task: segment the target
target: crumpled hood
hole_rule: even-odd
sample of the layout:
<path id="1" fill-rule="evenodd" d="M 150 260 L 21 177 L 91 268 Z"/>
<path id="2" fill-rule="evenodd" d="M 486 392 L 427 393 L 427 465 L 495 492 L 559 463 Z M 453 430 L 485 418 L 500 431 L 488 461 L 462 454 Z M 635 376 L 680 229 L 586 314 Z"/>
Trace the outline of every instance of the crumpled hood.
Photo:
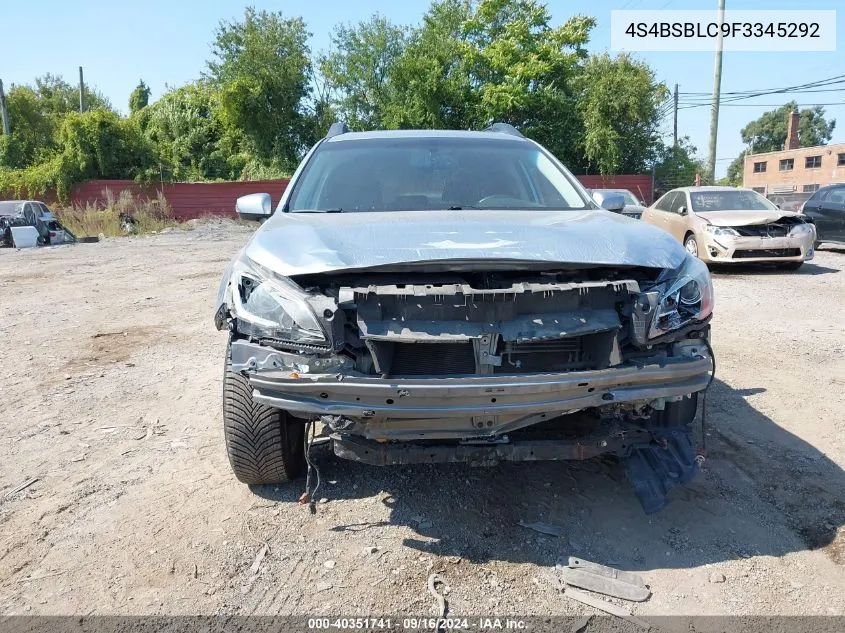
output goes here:
<path id="1" fill-rule="evenodd" d="M 519 211 L 464 210 L 452 211 L 355 212 L 347 213 L 277 213 L 260 227 L 245 248 L 245 255 L 259 264 L 284 276 L 362 269 L 408 263 L 465 260 L 518 260 L 524 262 L 538 262 L 640 266 L 660 268 L 677 268 L 686 256 L 683 248 L 668 233 L 644 223 L 605 211 Z"/>
<path id="2" fill-rule="evenodd" d="M 789 218 L 800 217 L 800 213 L 777 209 L 779 210 L 761 210 L 757 211 L 749 210 L 695 212 L 695 214 L 713 225 L 727 227 L 760 225 L 775 222 L 783 218 Z"/>

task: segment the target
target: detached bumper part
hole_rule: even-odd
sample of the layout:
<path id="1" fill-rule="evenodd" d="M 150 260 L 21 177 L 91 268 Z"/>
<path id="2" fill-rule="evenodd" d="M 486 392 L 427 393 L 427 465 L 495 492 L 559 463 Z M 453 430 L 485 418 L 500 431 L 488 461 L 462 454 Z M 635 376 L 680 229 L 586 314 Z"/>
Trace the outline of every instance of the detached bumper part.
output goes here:
<path id="1" fill-rule="evenodd" d="M 646 514 L 656 513 L 668 504 L 668 491 L 674 486 L 688 483 L 698 472 L 698 465 L 696 461 L 690 433 L 684 429 L 664 429 L 656 438 L 657 442 L 635 446 L 628 457 L 624 460 L 627 476 Z"/>

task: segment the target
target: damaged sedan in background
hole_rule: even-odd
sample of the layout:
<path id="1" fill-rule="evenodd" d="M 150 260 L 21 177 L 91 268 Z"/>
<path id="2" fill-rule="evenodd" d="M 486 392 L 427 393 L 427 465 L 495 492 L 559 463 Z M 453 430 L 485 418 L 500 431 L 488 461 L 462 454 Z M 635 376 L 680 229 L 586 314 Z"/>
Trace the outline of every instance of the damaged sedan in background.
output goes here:
<path id="1" fill-rule="evenodd" d="M 238 212 L 245 218 L 266 220 L 224 273 L 217 301 L 216 326 L 229 332 L 224 381 L 224 427 L 229 459 L 237 478 L 248 484 L 282 483 L 314 465 L 310 455 L 318 422 L 337 456 L 377 465 L 448 462 L 487 466 L 503 461 L 578 460 L 609 453 L 620 459 L 646 513 L 663 508 L 670 486 L 689 482 L 701 463 L 692 431 L 699 395 L 712 382 L 714 366 L 708 335 L 714 292 L 707 268 L 664 232 L 616 213 L 625 205 L 622 196 L 607 195 L 600 210 L 573 176 L 546 150 L 508 125 L 496 124 L 482 132 L 434 131 L 351 132 L 337 123 L 302 161 L 273 214 L 269 194 L 254 194 L 238 199 Z"/>
<path id="2" fill-rule="evenodd" d="M 783 269 L 796 270 L 813 257 L 817 231 L 809 217 L 797 212 L 783 210 L 753 190 L 728 187 L 701 186 L 680 188 L 668 192 L 643 212 L 642 220 L 668 232 L 681 242 L 689 253 L 708 263 L 755 263 L 774 264 Z"/>

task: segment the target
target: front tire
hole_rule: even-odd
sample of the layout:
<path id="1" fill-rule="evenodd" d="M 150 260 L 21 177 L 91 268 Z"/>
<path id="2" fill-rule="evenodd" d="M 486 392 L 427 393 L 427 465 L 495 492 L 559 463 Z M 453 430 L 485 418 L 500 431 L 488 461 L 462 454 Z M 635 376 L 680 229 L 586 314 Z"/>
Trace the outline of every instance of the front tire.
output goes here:
<path id="1" fill-rule="evenodd" d="M 695 235 L 689 232 L 685 238 L 684 242 L 684 246 L 688 253 L 694 257 L 699 258 L 699 254 L 697 242 Z"/>
<path id="2" fill-rule="evenodd" d="M 246 377 L 232 371 L 228 349 L 224 372 L 223 401 L 224 435 L 230 464 L 238 480 L 249 485 L 275 484 L 284 483 L 300 475 L 304 468 L 304 423 L 291 420 L 285 411 L 257 403 L 252 398 L 252 389 Z"/>

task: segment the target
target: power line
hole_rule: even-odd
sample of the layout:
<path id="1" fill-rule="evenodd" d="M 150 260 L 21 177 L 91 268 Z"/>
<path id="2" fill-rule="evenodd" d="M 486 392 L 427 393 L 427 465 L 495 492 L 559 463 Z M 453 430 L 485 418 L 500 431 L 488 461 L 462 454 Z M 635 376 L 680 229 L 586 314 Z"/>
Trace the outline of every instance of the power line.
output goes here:
<path id="1" fill-rule="evenodd" d="M 721 107 L 782 107 L 784 103 L 772 104 L 757 104 L 735 103 L 722 103 Z M 797 104 L 797 107 L 836 106 L 845 105 L 845 101 L 840 102 L 812 103 Z M 679 110 L 703 107 L 709 107 L 710 103 L 697 104 L 683 105 L 679 106 Z"/>

